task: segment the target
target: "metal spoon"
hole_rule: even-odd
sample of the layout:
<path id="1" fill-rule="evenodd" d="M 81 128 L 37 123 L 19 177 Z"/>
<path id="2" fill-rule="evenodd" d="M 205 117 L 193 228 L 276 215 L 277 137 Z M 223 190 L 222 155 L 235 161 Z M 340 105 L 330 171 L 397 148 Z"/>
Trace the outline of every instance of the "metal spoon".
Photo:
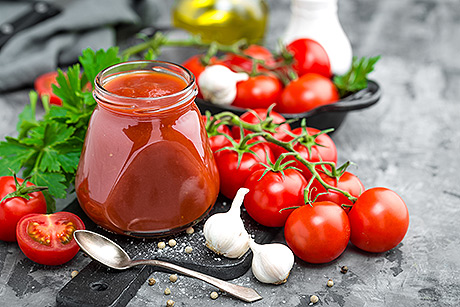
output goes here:
<path id="1" fill-rule="evenodd" d="M 97 233 L 85 230 L 76 230 L 74 233 L 75 240 L 82 250 L 92 258 L 108 267 L 119 270 L 124 270 L 139 265 L 151 265 L 167 269 L 192 277 L 196 278 L 208 283 L 233 296 L 247 302 L 252 302 L 263 299 L 254 289 L 236 285 L 227 282 L 174 264 L 163 261 L 155 260 L 132 260 L 129 256 L 119 245 L 107 238 Z"/>

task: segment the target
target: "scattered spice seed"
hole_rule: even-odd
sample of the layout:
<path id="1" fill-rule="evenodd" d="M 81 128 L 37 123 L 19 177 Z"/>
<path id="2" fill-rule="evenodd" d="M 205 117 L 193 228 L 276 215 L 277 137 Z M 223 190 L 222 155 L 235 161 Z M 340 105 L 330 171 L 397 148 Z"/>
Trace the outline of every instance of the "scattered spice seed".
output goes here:
<path id="1" fill-rule="evenodd" d="M 166 306 L 169 307 L 173 307 L 175 303 L 173 300 L 169 300 L 166 302 Z"/>
<path id="2" fill-rule="evenodd" d="M 168 288 L 167 287 L 164 291 L 165 296 L 166 295 L 170 295 L 171 294 L 171 290 Z"/>
<path id="3" fill-rule="evenodd" d="M 171 276 L 170 274 L 169 280 L 172 282 L 176 282 L 178 278 L 177 274 L 172 274 Z"/>
<path id="4" fill-rule="evenodd" d="M 312 304 L 316 304 L 319 300 L 318 296 L 314 295 L 313 294 L 310 298 L 311 305 Z"/>
<path id="5" fill-rule="evenodd" d="M 190 227 L 186 229 L 186 233 L 189 234 L 193 234 L 194 232 L 194 228 L 192 227 Z"/>
<path id="6" fill-rule="evenodd" d="M 163 249 L 166 247 L 166 246 L 165 242 L 162 241 L 158 243 L 158 248 Z"/>
<path id="7" fill-rule="evenodd" d="M 330 287 L 332 287 L 334 284 L 333 280 L 331 279 L 330 278 L 327 282 L 327 286 Z"/>
<path id="8" fill-rule="evenodd" d="M 214 300 L 218 298 L 218 293 L 214 291 L 212 293 L 211 291 L 210 298 Z"/>
<path id="9" fill-rule="evenodd" d="M 193 248 L 191 246 L 187 246 L 185 249 L 185 252 L 190 254 L 191 252 L 192 254 Z"/>
<path id="10" fill-rule="evenodd" d="M 73 278 L 78 275 L 79 271 L 75 270 L 71 272 L 71 278 Z"/>
<path id="11" fill-rule="evenodd" d="M 171 239 L 168 241 L 168 245 L 172 247 L 176 246 L 177 242 L 175 241 L 177 240 Z"/>
<path id="12" fill-rule="evenodd" d="M 346 274 L 348 271 L 348 267 L 346 266 L 342 266 L 340 271 L 342 274 Z"/>
<path id="13" fill-rule="evenodd" d="M 156 284 L 156 280 L 153 278 L 149 278 L 148 283 L 149 286 L 152 286 Z"/>

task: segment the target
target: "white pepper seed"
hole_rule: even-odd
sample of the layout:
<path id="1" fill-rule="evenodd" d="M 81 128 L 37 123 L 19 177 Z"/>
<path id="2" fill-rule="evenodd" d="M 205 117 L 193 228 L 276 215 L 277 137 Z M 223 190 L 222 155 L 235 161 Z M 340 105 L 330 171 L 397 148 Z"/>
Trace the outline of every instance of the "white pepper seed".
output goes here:
<path id="1" fill-rule="evenodd" d="M 149 286 L 152 286 L 156 284 L 156 280 L 153 278 L 149 278 L 148 283 Z"/>
<path id="2" fill-rule="evenodd" d="M 186 233 L 189 234 L 193 234 L 194 232 L 194 228 L 192 227 L 190 227 L 186 229 Z"/>
<path id="3" fill-rule="evenodd" d="M 310 302 L 313 304 L 317 303 L 319 300 L 318 296 L 314 295 L 313 294 L 310 298 Z"/>
<path id="4" fill-rule="evenodd" d="M 168 241 L 168 245 L 172 247 L 176 246 L 177 242 L 175 241 L 177 240 L 171 239 Z"/>
<path id="5" fill-rule="evenodd" d="M 171 294 L 171 290 L 168 288 L 167 287 L 164 291 L 165 296 L 166 295 L 170 295 Z"/>
<path id="6" fill-rule="evenodd" d="M 214 291 L 212 293 L 211 291 L 210 298 L 214 300 L 218 298 L 218 293 Z"/>
<path id="7" fill-rule="evenodd" d="M 175 303 L 173 300 L 169 300 L 166 302 L 166 306 L 169 307 L 173 307 Z"/>
<path id="8" fill-rule="evenodd" d="M 185 252 L 190 254 L 191 252 L 192 254 L 193 248 L 191 246 L 187 246 L 185 249 Z"/>
<path id="9" fill-rule="evenodd" d="M 162 241 L 158 243 L 158 248 L 163 249 L 166 247 L 166 246 L 165 242 Z"/>
<path id="10" fill-rule="evenodd" d="M 170 274 L 169 280 L 172 282 L 176 282 L 178 278 L 177 274 L 172 274 L 171 276 Z"/>
<path id="11" fill-rule="evenodd" d="M 75 270 L 71 272 L 71 278 L 73 278 L 78 275 L 79 271 Z"/>
<path id="12" fill-rule="evenodd" d="M 333 280 L 331 279 L 330 278 L 327 282 L 327 286 L 330 287 L 332 287 L 334 284 Z"/>

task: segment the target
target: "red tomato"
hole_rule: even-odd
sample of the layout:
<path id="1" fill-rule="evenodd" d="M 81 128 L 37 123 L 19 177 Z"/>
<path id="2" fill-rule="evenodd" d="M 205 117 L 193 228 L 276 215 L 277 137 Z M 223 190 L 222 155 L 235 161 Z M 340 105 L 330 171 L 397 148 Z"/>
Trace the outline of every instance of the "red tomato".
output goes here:
<path id="1" fill-rule="evenodd" d="M 24 193 L 30 197 L 29 201 L 22 197 L 5 198 L 0 204 L 0 240 L 5 241 L 16 241 L 16 226 L 19 220 L 24 216 L 31 213 L 47 213 L 47 208 L 45 198 L 41 192 L 35 192 L 31 193 Z M 35 186 L 29 182 L 24 186 L 16 186 L 13 176 L 0 177 L 0 198 L 2 199 L 7 195 L 18 190 Z M 18 185 L 22 185 L 24 181 L 17 177 Z"/>
<path id="2" fill-rule="evenodd" d="M 305 205 L 293 211 L 289 216 L 286 222 L 284 231 L 286 242 L 296 256 L 307 262 L 314 263 L 327 263 L 339 257 L 345 249 L 348 243 L 350 236 L 350 225 L 346 212 L 334 203 L 327 201 L 325 202 L 318 202 L 311 205 Z"/>
<path id="3" fill-rule="evenodd" d="M 366 190 L 356 201 L 348 215 L 351 227 L 351 242 L 360 249 L 370 252 L 385 252 L 397 246 L 403 239 L 408 230 L 409 222 L 409 213 L 406 205 L 399 195 L 393 191 L 385 188 L 378 187 Z"/>
<path id="4" fill-rule="evenodd" d="M 201 59 L 204 55 L 194 55 L 181 64 L 183 66 L 190 70 L 195 77 L 196 82 L 197 86 L 198 86 L 198 79 L 201 74 L 205 69 L 206 67 L 203 63 Z M 212 59 L 211 57 L 210 64 L 212 64 L 217 63 L 217 59 L 213 57 Z M 198 87 L 198 96 L 199 98 L 203 98 L 200 92 Z"/>
<path id="5" fill-rule="evenodd" d="M 280 100 L 282 89 L 282 84 L 278 79 L 272 76 L 264 75 L 259 75 L 251 77 L 247 80 L 243 81 L 237 83 L 237 94 L 235 99 L 231 105 L 247 109 L 262 108 L 267 108 L 271 105 L 278 102 Z"/>
<path id="6" fill-rule="evenodd" d="M 86 229 L 81 219 L 73 213 L 67 212 L 55 212 L 57 213 L 47 215 L 45 214 L 30 214 L 23 217 L 19 222 L 17 228 L 17 237 L 19 247 L 28 258 L 35 262 L 46 265 L 59 265 L 67 262 L 73 258 L 80 249 L 73 237 L 73 231 L 81 229 Z"/>
<path id="7" fill-rule="evenodd" d="M 216 163 L 220 177 L 220 192 L 228 198 L 233 199 L 238 189 L 244 186 L 244 182 L 249 175 L 256 170 L 264 168 L 259 162 L 267 163 L 267 159 L 274 160 L 273 154 L 268 146 L 263 143 L 259 143 L 249 148 L 256 154 L 247 152 L 243 153 L 240 163 L 238 163 L 238 154 L 235 150 L 226 149 L 219 151 L 214 154 Z"/>
<path id="8" fill-rule="evenodd" d="M 275 110 L 281 113 L 301 113 L 309 111 L 321 106 L 336 102 L 340 99 L 337 89 L 331 80 L 323 76 L 313 73 L 309 73 L 289 83 L 284 89 L 282 93 L 280 102 L 275 106 Z"/>
<path id="9" fill-rule="evenodd" d="M 231 141 L 227 138 L 231 138 L 231 132 L 229 127 L 225 125 L 220 125 L 216 128 L 212 128 L 208 127 L 207 121 L 207 117 L 204 115 L 202 115 L 202 118 L 206 126 L 206 129 L 208 133 L 208 137 L 212 151 L 215 152 L 220 149 L 227 146 L 232 146 L 232 145 Z M 225 136 L 218 133 L 222 133 L 228 135 L 226 136 Z"/>
<path id="10" fill-rule="evenodd" d="M 267 66 L 274 65 L 275 61 L 273 54 L 266 48 L 262 46 L 258 45 L 251 45 L 243 51 L 244 54 L 258 60 L 263 60 Z M 224 61 L 224 65 L 235 70 L 235 66 L 245 71 L 250 72 L 253 68 L 253 64 L 251 60 L 242 56 L 232 53 L 227 53 Z M 264 70 L 260 64 L 257 69 Z"/>
<path id="11" fill-rule="evenodd" d="M 307 184 L 305 179 L 296 169 L 285 169 L 283 174 L 280 172 L 269 171 L 262 177 L 261 177 L 265 170 L 261 169 L 252 173 L 245 181 L 244 186 L 250 190 L 245 197 L 244 205 L 248 213 L 254 220 L 263 225 L 271 227 L 280 227 L 284 226 L 285 222 L 289 215 L 293 210 L 284 210 L 280 212 L 280 210 L 285 208 L 304 205 L 303 192 Z"/>
<path id="12" fill-rule="evenodd" d="M 320 44 L 314 40 L 306 38 L 301 38 L 292 42 L 286 46 L 286 49 L 293 54 L 294 58 L 293 68 L 297 72 L 299 76 L 309 73 L 316 73 L 328 78 L 332 77 L 330 62 L 328 55 L 324 48 Z"/>
<path id="13" fill-rule="evenodd" d="M 328 176 L 323 172 L 319 172 L 320 177 L 328 184 L 350 193 L 352 196 L 357 197 L 364 191 L 364 186 L 357 176 L 349 172 L 345 172 L 340 176 L 338 180 L 336 178 Z M 325 193 L 326 189 L 315 179 L 312 184 L 310 189 L 311 191 L 311 200 L 322 201 L 331 201 L 339 205 L 345 205 L 352 206 L 353 202 L 348 199 L 344 194 L 333 190 L 330 190 L 325 194 L 320 195 L 316 198 L 317 195 L 321 193 Z M 342 207 L 348 213 L 351 207 Z"/>
<path id="14" fill-rule="evenodd" d="M 337 163 L 337 150 L 334 141 L 326 134 L 321 134 L 316 137 L 313 137 L 321 131 L 311 127 L 307 127 L 308 136 L 301 139 L 293 146 L 295 151 L 296 151 L 305 159 L 311 162 L 330 162 Z M 307 181 L 311 178 L 311 174 L 307 167 L 302 163 L 298 161 L 292 156 L 288 156 L 286 159 L 296 161 L 297 163 L 291 165 L 300 169 Z M 292 133 L 296 135 L 302 135 L 302 128 L 300 127 L 293 130 Z M 283 138 L 283 141 L 289 141 L 293 139 L 293 136 L 288 135 Z M 281 151 L 276 153 L 280 154 L 287 151 L 281 148 Z M 318 171 L 323 168 L 318 167 Z"/>
<path id="15" fill-rule="evenodd" d="M 51 71 L 53 72 L 46 73 L 36 78 L 34 83 L 34 87 L 40 97 L 44 95 L 48 95 L 50 104 L 58 105 L 62 105 L 62 102 L 60 98 L 54 94 L 52 88 L 52 84 L 58 85 L 56 79 L 58 75 L 58 71 Z"/>

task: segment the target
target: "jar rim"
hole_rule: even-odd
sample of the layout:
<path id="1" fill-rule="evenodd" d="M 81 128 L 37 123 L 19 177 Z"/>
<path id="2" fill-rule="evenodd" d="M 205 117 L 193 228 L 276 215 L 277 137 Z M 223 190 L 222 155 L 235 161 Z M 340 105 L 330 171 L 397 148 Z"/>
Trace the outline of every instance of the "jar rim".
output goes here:
<path id="1" fill-rule="evenodd" d="M 97 102 L 120 111 L 127 110 L 136 111 L 136 113 L 149 113 L 161 111 L 178 107 L 189 101 L 194 99 L 197 93 L 197 89 L 195 77 L 191 71 L 183 66 L 169 61 L 153 60 L 135 60 L 118 63 L 110 66 L 100 71 L 96 76 L 94 81 L 95 85 L 93 95 Z M 125 73 L 134 72 L 148 72 L 153 71 L 172 74 L 185 81 L 187 85 L 182 89 L 176 92 L 161 96 L 155 97 L 131 97 L 116 94 L 107 90 L 104 86 L 104 80 L 114 78 Z M 152 104 L 148 106 L 139 106 L 139 102 L 148 102 L 161 101 L 166 102 L 170 101 L 172 103 Z M 123 70 L 123 67 L 130 67 L 133 69 Z"/>

